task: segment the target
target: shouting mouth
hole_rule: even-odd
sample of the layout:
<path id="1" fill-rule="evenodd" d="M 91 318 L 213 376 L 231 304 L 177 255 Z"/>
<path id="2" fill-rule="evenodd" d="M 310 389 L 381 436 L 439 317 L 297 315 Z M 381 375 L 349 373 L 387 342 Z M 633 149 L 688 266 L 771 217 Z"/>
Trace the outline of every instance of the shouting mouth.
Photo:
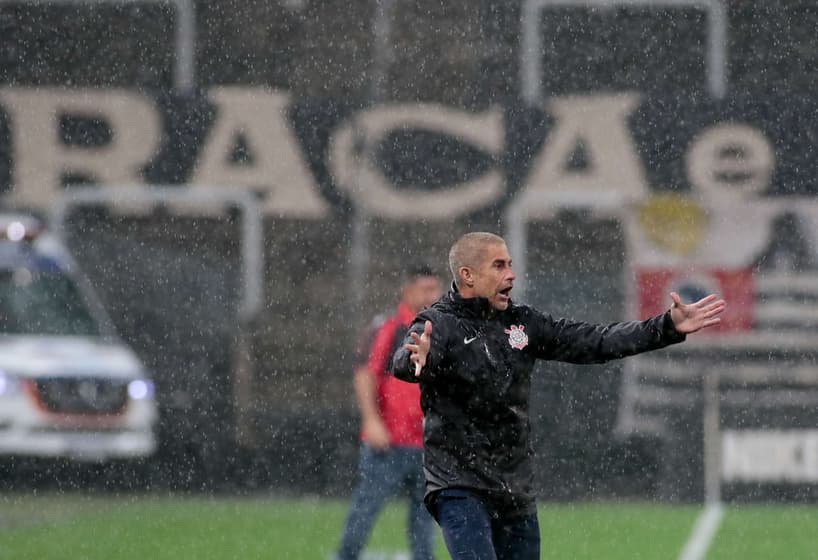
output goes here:
<path id="1" fill-rule="evenodd" d="M 498 297 L 499 301 L 503 301 L 505 302 L 509 301 L 510 297 L 510 294 L 513 287 L 509 285 L 509 287 L 503 289 L 499 291 L 498 292 Z"/>

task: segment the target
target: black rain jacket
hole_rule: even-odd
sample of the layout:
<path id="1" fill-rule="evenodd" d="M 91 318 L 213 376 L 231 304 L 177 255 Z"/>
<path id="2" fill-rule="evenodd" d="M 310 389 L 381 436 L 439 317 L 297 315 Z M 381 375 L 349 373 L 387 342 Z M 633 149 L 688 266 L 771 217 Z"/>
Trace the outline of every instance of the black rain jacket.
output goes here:
<path id="1" fill-rule="evenodd" d="M 600 363 L 664 347 L 685 340 L 685 335 L 675 331 L 669 312 L 644 321 L 620 322 L 605 326 L 554 318 L 528 306 L 510 303 L 505 311 L 494 310 L 486 298 L 462 298 L 454 286 L 450 292 L 415 318 L 409 332 L 422 333 L 426 319 L 432 322 L 431 345 L 426 364 L 419 377 L 415 377 L 409 351 L 401 347 L 394 353 L 391 370 L 401 380 L 420 383 L 422 408 L 424 415 L 424 467 L 427 484 L 427 502 L 439 490 L 447 488 L 469 489 L 502 506 L 521 513 L 533 513 L 535 506 L 532 491 L 533 478 L 529 415 L 531 371 L 537 359 L 583 364 Z M 405 342 L 412 342 L 408 333 Z"/>

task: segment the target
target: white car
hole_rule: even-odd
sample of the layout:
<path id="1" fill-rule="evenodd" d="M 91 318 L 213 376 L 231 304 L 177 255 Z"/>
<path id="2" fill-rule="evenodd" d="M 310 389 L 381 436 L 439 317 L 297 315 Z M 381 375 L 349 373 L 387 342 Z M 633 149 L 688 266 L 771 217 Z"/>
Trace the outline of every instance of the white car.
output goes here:
<path id="1" fill-rule="evenodd" d="M 54 236 L 44 231 L 39 222 L 26 216 L 0 215 L 0 456 L 56 457 L 87 461 L 103 461 L 111 459 L 135 459 L 151 455 L 157 447 L 155 431 L 158 416 L 152 381 L 135 353 L 116 336 L 111 322 L 86 280 L 78 271 L 71 257 Z"/>

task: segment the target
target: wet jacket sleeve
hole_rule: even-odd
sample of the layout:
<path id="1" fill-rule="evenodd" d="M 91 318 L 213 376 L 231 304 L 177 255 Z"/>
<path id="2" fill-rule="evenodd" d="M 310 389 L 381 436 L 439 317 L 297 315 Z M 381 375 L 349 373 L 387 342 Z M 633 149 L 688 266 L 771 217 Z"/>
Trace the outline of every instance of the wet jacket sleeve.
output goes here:
<path id="1" fill-rule="evenodd" d="M 685 340 L 685 335 L 675 330 L 669 311 L 644 321 L 619 322 L 606 325 L 598 325 L 561 319 L 555 320 L 548 315 L 537 313 L 538 332 L 534 342 L 537 358 L 581 364 L 600 363 L 662 348 Z"/>
<path id="2" fill-rule="evenodd" d="M 411 336 L 412 331 L 421 335 L 424 329 L 425 321 L 429 319 L 432 323 L 431 345 L 426 364 L 421 372 L 421 377 L 427 376 L 434 372 L 439 361 L 443 355 L 444 345 L 444 326 L 441 316 L 429 310 L 425 310 L 416 316 L 409 328 L 405 338 L 394 354 L 391 365 L 391 371 L 395 377 L 408 382 L 419 383 L 420 377 L 415 377 L 415 367 L 410 358 L 410 352 L 403 347 L 406 343 L 413 343 Z"/>

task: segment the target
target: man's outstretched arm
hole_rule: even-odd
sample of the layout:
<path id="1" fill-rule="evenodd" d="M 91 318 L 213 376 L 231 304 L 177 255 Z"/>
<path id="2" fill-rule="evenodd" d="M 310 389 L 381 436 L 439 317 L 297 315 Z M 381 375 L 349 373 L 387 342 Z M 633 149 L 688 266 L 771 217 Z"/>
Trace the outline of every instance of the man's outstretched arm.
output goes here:
<path id="1" fill-rule="evenodd" d="M 635 321 L 598 325 L 561 319 L 556 321 L 547 316 L 543 317 L 543 335 L 537 343 L 539 358 L 574 363 L 600 363 L 658 349 L 685 340 L 687 334 L 719 324 L 719 316 L 725 308 L 725 302 L 713 294 L 691 304 L 682 304 L 678 294 L 672 293 L 673 306 L 665 313 L 644 321 Z"/>

